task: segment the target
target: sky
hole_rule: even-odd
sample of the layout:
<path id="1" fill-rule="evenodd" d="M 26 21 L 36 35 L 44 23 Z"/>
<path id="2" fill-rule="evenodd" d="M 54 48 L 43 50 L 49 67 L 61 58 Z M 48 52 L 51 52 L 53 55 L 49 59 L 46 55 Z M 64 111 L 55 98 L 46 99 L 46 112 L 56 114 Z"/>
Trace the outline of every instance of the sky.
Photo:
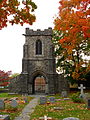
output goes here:
<path id="1" fill-rule="evenodd" d="M 45 30 L 43 29 L 48 29 L 48 27 L 52 27 L 52 28 L 54 27 L 53 20 L 54 22 L 54 17 L 58 14 L 59 0 L 33 0 L 33 2 L 35 2 L 38 7 L 35 11 L 36 19 L 37 17 L 35 24 L 34 22 L 32 26 L 31 26 L 27 24 L 23 25 L 25 26 L 16 25 L 10 26 L 12 25 L 8 25 L 8 27 L 4 28 L 1 30 L 0 31 L 0 70 L 8 71 L 12 71 L 12 73 L 21 73 L 22 71 L 22 66 L 23 50 L 23 46 L 25 42 L 25 38 L 22 34 L 26 33 L 25 32 L 25 28 L 27 28 L 27 27 L 34 30 L 38 29 Z"/>

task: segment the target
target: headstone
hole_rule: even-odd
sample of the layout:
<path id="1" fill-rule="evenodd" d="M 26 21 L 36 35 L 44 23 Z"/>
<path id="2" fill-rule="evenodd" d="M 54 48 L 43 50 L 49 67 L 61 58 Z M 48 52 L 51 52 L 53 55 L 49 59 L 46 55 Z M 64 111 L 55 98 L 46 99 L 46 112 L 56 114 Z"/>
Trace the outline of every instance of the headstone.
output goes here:
<path id="1" fill-rule="evenodd" d="M 64 100 L 70 100 L 70 98 L 64 98 Z"/>
<path id="2" fill-rule="evenodd" d="M 10 120 L 10 116 L 8 115 L 0 115 L 0 120 Z"/>
<path id="3" fill-rule="evenodd" d="M 17 101 L 16 100 L 12 100 L 10 104 L 12 107 L 17 107 L 18 105 Z"/>
<path id="4" fill-rule="evenodd" d="M 61 107 L 54 107 L 54 110 L 63 110 L 63 108 Z"/>
<path id="5" fill-rule="evenodd" d="M 82 84 L 79 85 L 81 86 L 77 88 L 81 90 L 80 93 L 80 98 L 83 98 L 84 94 L 83 90 L 87 87 L 82 86 L 84 85 Z"/>
<path id="6" fill-rule="evenodd" d="M 46 104 L 47 102 L 47 98 L 45 97 L 40 97 L 40 104 Z"/>
<path id="7" fill-rule="evenodd" d="M 67 91 L 62 91 L 61 93 L 61 97 L 67 97 Z"/>
<path id="8" fill-rule="evenodd" d="M 4 109 L 5 107 L 5 105 L 4 100 L 0 99 L 0 109 Z"/>
<path id="9" fill-rule="evenodd" d="M 87 104 L 87 108 L 90 109 L 90 99 L 88 99 Z"/>
<path id="10" fill-rule="evenodd" d="M 71 117 L 67 117 L 69 118 L 65 118 L 62 120 L 79 120 L 79 118 Z"/>
<path id="11" fill-rule="evenodd" d="M 51 103 L 55 103 L 55 97 L 49 97 L 49 102 Z"/>

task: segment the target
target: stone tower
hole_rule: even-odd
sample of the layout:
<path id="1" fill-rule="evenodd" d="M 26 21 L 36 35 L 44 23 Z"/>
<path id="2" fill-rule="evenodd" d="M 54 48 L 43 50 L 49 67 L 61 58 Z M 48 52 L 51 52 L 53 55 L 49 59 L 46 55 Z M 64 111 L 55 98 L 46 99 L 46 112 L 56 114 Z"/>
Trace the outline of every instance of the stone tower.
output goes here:
<path id="1" fill-rule="evenodd" d="M 22 67 L 22 72 L 23 74 L 27 74 L 28 76 L 27 80 L 28 84 L 27 87 L 28 85 L 28 93 L 35 93 L 35 78 L 38 77 L 44 77 L 45 83 L 45 85 L 43 85 L 45 88 L 43 88 L 45 91 L 45 93 L 55 93 L 55 89 L 58 75 L 57 76 L 55 62 L 54 51 L 54 47 L 52 43 L 52 29 L 50 28 L 46 29 L 43 31 L 39 30 L 39 29 L 36 31 L 31 30 L 28 28 L 26 28 L 26 33 L 24 34 L 25 38 L 25 42 L 23 50 L 23 54 Z M 41 86 L 42 88 L 42 84 Z"/>
<path id="2" fill-rule="evenodd" d="M 34 31 L 28 28 L 26 28 L 26 30 L 25 34 L 23 34 L 25 37 L 25 43 L 23 47 L 23 51 L 22 68 L 22 73 L 13 80 L 12 81 L 9 88 L 10 88 L 10 92 L 23 93 L 34 94 L 38 92 L 40 93 L 53 94 L 59 92 L 63 89 L 66 89 L 67 85 L 67 83 L 65 86 L 65 82 L 66 81 L 62 80 L 62 77 L 56 73 L 56 68 L 54 52 L 54 47 L 52 41 L 52 37 L 53 31 L 52 33 L 52 28 L 45 29 L 44 31 L 39 30 L 39 29 L 36 31 Z"/>

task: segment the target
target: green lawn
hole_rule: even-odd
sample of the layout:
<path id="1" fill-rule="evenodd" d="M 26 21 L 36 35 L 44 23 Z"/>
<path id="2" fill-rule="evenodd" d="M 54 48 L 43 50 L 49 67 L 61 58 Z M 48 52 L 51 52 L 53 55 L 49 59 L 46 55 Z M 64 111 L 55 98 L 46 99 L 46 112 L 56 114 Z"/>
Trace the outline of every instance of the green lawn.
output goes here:
<path id="1" fill-rule="evenodd" d="M 23 101 L 23 97 L 20 95 L 8 95 L 8 93 L 1 93 L 0 95 L 0 99 L 2 99 L 7 98 L 7 102 L 6 100 L 5 103 L 5 109 L 4 110 L 0 110 L 0 115 L 6 114 L 10 115 L 10 120 L 12 120 L 21 113 L 22 110 L 25 106 L 26 105 L 29 103 L 24 103 Z M 11 107 L 9 102 L 8 101 L 10 98 L 14 98 L 12 97 L 16 97 L 21 101 L 18 103 L 18 107 L 14 108 Z M 31 97 L 28 97 L 28 101 L 29 101 L 34 98 Z"/>
<path id="2" fill-rule="evenodd" d="M 34 112 L 31 116 L 31 120 L 38 120 L 38 118 L 43 116 L 46 115 L 53 118 L 55 120 L 61 120 L 68 117 L 76 117 L 80 119 L 81 120 L 90 120 L 90 110 L 87 109 L 87 105 L 84 103 L 73 103 L 73 101 L 71 100 L 61 100 L 63 101 L 58 101 L 53 104 L 39 105 L 36 107 Z M 58 107 L 56 106 L 61 107 L 64 109 L 62 110 L 54 110 L 54 107 Z M 56 97 L 59 98 L 61 97 Z"/>

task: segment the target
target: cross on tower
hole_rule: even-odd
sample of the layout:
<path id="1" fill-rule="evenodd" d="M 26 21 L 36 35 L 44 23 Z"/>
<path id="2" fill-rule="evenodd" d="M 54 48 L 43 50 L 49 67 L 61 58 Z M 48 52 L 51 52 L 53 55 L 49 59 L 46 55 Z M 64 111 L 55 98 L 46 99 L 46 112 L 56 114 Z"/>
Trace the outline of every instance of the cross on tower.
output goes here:
<path id="1" fill-rule="evenodd" d="M 81 90 L 81 95 L 85 94 L 84 93 L 83 90 L 87 88 L 82 85 L 84 84 L 80 84 L 80 87 L 77 88 Z"/>

